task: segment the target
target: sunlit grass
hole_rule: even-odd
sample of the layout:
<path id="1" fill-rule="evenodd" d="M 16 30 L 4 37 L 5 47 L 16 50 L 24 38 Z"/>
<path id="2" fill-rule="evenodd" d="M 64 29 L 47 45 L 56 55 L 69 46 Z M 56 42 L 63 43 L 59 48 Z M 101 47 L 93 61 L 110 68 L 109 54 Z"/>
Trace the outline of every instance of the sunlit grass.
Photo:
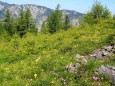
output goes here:
<path id="1" fill-rule="evenodd" d="M 98 86 L 100 82 L 101 86 L 109 86 L 110 84 L 108 80 L 100 81 L 94 81 L 92 78 L 94 74 L 93 71 L 99 66 L 103 64 L 106 64 L 115 65 L 114 61 L 115 61 L 114 56 L 112 57 L 103 58 L 102 60 L 93 60 L 91 57 L 90 59 L 87 66 L 82 66 L 77 70 L 77 74 L 73 74 L 66 71 L 65 69 L 66 65 L 73 63 L 76 63 L 75 56 L 77 54 L 86 55 L 90 53 L 95 49 L 103 47 L 104 45 L 108 45 L 107 37 L 111 36 L 110 35 L 115 33 L 114 29 L 100 27 L 97 25 L 93 25 L 95 26 L 88 26 L 79 28 L 73 27 L 70 29 L 66 31 L 59 31 L 53 35 L 49 34 L 43 34 L 41 33 L 36 36 L 28 33 L 23 39 L 22 37 L 22 39 L 15 35 L 13 38 L 2 38 L 2 40 L 0 40 L 0 85 L 3 86 L 41 86 L 39 85 L 46 86 L 61 86 L 64 84 L 61 80 L 62 77 L 66 80 L 66 84 L 69 86 L 77 86 L 75 85 L 82 86 L 80 85 L 87 86 Z"/>

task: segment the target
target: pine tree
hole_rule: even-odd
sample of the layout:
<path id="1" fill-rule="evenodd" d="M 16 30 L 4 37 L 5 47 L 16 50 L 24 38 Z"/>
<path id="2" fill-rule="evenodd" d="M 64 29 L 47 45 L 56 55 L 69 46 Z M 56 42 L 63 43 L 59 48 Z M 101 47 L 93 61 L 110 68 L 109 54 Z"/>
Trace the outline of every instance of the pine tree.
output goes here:
<path id="1" fill-rule="evenodd" d="M 45 33 L 49 33 L 48 32 L 47 22 L 43 22 L 41 29 L 41 32 L 47 34 Z"/>
<path id="2" fill-rule="evenodd" d="M 51 33 L 53 33 L 57 31 L 62 28 L 62 11 L 60 9 L 60 5 L 57 5 L 56 10 L 49 16 L 48 17 L 47 21 L 48 31 Z"/>
<path id="3" fill-rule="evenodd" d="M 106 6 L 104 9 L 104 11 L 102 17 L 105 19 L 111 19 L 112 17 L 111 13 L 107 8 Z"/>
<path id="4" fill-rule="evenodd" d="M 24 14 L 25 14 L 23 10 L 21 8 L 18 20 L 17 31 L 17 33 L 21 36 L 19 37 L 23 37 L 25 35 L 26 31 L 26 27 L 25 18 Z"/>
<path id="5" fill-rule="evenodd" d="M 37 29 L 33 18 L 32 17 L 31 12 L 29 8 L 27 8 L 27 10 L 25 12 L 25 18 L 26 30 L 27 30 L 32 33 L 37 33 Z"/>
<path id="6" fill-rule="evenodd" d="M 70 20 L 68 16 L 66 14 L 65 19 L 64 26 L 64 30 L 65 30 L 69 29 L 71 25 L 70 24 Z"/>
<path id="7" fill-rule="evenodd" d="M 94 19 L 98 19 L 102 17 L 104 9 L 102 5 L 101 6 L 100 2 L 95 2 L 92 7 L 91 12 Z"/>
<path id="8" fill-rule="evenodd" d="M 98 22 L 98 20 L 103 19 L 111 19 L 112 17 L 110 12 L 107 8 L 106 6 L 104 9 L 103 4 L 102 6 L 100 2 L 95 2 L 93 5 L 91 10 L 85 15 L 84 16 L 84 22 L 90 24 L 94 24 Z"/>
<path id="9" fill-rule="evenodd" d="M 4 24 L 4 28 L 8 34 L 12 36 L 15 32 L 15 30 L 13 26 L 13 16 L 12 18 L 11 14 L 9 10 L 6 10 L 5 15 Z"/>
<path id="10" fill-rule="evenodd" d="M 20 15 L 18 19 L 17 32 L 18 34 L 19 32 L 20 37 L 22 37 L 28 32 L 35 33 L 36 35 L 37 31 L 36 26 L 33 19 L 32 18 L 30 9 L 28 9 L 25 11 L 21 10 L 20 13 Z"/>
<path id="11" fill-rule="evenodd" d="M 3 34 L 5 34 L 6 30 L 4 29 L 3 22 L 4 21 L 0 20 L 0 35 Z"/>

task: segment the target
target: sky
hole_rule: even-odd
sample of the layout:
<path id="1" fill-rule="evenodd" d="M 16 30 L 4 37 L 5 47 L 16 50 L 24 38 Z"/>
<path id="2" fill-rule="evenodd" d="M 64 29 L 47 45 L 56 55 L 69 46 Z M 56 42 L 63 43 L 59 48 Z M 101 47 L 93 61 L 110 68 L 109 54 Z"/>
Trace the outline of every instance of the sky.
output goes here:
<path id="1" fill-rule="evenodd" d="M 92 5 L 93 4 L 95 0 L 0 0 L 0 1 L 5 2 L 12 4 L 20 4 L 18 5 L 25 4 L 34 4 L 44 6 L 52 9 L 56 9 L 54 8 L 58 5 L 56 4 L 60 4 L 61 8 L 62 9 L 75 10 L 82 13 L 85 13 L 91 9 Z M 102 5 L 107 7 L 110 11 L 111 12 L 113 13 L 111 14 L 115 14 L 115 0 L 97 0 L 100 1 Z"/>

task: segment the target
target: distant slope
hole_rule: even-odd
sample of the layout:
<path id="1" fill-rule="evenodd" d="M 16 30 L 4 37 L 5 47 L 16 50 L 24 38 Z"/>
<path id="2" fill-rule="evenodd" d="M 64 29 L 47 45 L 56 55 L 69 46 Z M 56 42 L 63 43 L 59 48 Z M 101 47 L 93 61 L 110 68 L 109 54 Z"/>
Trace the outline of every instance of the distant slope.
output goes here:
<path id="1" fill-rule="evenodd" d="M 11 4 L 5 3 L 0 1 L 0 19 L 3 19 L 5 11 L 5 10 L 9 9 L 13 16 L 16 18 L 20 15 L 19 14 L 20 9 L 26 10 L 24 9 L 29 8 L 31 10 L 32 16 L 36 22 L 36 23 L 38 27 L 39 28 L 40 28 L 43 22 L 46 21 L 48 15 L 52 13 L 54 10 L 43 6 L 35 5 L 31 4 L 21 5 Z M 73 10 L 63 10 L 64 15 L 68 15 L 71 19 L 72 26 L 73 25 L 78 25 L 78 23 L 77 19 L 81 17 L 82 17 L 83 14 Z"/>

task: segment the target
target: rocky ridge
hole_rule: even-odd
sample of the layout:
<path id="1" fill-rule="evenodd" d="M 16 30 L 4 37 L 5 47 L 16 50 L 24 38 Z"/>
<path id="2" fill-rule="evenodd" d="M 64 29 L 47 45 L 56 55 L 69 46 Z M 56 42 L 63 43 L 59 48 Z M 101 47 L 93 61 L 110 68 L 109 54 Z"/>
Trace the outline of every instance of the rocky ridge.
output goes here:
<path id="1" fill-rule="evenodd" d="M 99 59 L 98 60 L 102 58 L 107 58 L 105 57 L 110 56 L 114 54 L 115 54 L 115 45 L 107 45 L 109 46 L 105 46 L 101 49 L 94 50 L 92 53 L 86 56 L 82 56 L 78 54 L 77 53 L 75 57 L 77 61 L 78 62 L 74 64 L 70 64 L 66 66 L 66 70 L 72 73 L 75 73 L 77 69 L 81 67 L 83 65 L 87 65 L 87 64 L 89 60 L 88 56 L 89 57 L 91 57 L 95 59 Z M 105 65 L 107 66 L 102 65 L 98 68 L 96 68 L 98 69 L 94 71 L 97 72 L 100 74 L 107 75 L 111 80 L 113 85 L 115 85 L 115 66 Z M 96 77 L 92 77 L 96 80 L 99 79 L 95 76 Z"/>

